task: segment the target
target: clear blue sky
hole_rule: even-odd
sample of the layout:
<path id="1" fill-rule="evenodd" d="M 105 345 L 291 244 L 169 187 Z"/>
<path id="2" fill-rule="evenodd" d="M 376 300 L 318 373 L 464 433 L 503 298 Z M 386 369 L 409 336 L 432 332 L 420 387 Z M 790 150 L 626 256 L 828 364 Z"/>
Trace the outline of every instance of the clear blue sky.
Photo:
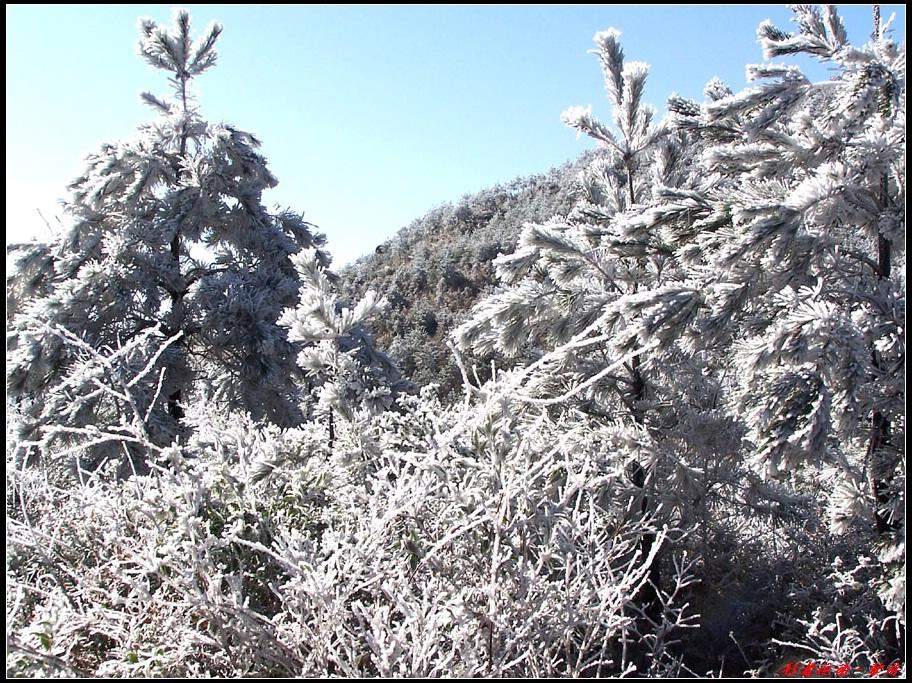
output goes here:
<path id="1" fill-rule="evenodd" d="M 202 111 L 207 120 L 223 120 L 257 135 L 279 184 L 264 200 L 298 210 L 327 233 L 336 265 L 355 259 L 434 206 L 488 186 L 559 165 L 591 145 L 561 124 L 559 114 L 570 105 L 592 104 L 596 115 L 610 119 L 596 57 L 588 53 L 594 32 L 612 26 L 620 29 L 627 58 L 652 64 L 647 97 L 662 113 L 665 97 L 673 91 L 701 100 L 704 82 L 717 75 L 737 90 L 745 86 L 744 64 L 763 61 L 755 39 L 755 28 L 765 17 L 790 30 L 790 11 L 779 5 L 717 6 L 250 6 L 186 5 L 198 30 L 215 18 L 224 24 L 219 65 L 199 80 Z M 171 5 L 84 6 L 8 6 L 6 55 L 7 133 L 7 242 L 47 235 L 36 209 L 53 221 L 65 184 L 82 171 L 82 159 L 105 141 L 126 137 L 152 113 L 139 103 L 139 91 L 167 94 L 165 79 L 134 55 L 137 16 L 170 22 Z M 841 6 L 852 41 L 863 43 L 871 29 L 871 5 Z M 905 8 L 885 4 L 883 14 L 897 13 L 895 38 L 905 40 Z M 827 74 L 818 67 L 808 75 L 821 79 Z"/>

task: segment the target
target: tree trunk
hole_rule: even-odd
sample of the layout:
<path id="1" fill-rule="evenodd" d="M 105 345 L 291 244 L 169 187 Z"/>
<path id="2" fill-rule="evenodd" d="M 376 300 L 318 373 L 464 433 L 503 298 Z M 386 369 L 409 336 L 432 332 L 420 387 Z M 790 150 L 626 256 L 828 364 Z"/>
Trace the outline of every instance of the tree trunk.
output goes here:
<path id="1" fill-rule="evenodd" d="M 889 503 L 888 487 L 889 467 L 884 467 L 883 460 L 888 460 L 889 454 L 884 452 L 890 450 L 890 422 L 888 417 L 875 408 L 871 418 L 871 431 L 866 456 L 868 475 L 870 479 L 871 491 L 875 506 L 874 515 L 875 528 L 878 534 L 883 534 L 894 529 L 895 525 L 890 522 L 881 508 Z M 889 279 L 891 271 L 891 242 L 879 233 L 878 238 L 878 280 Z M 871 350 L 872 362 L 876 372 L 884 370 L 877 350 Z M 886 188 L 883 193 L 886 199 Z"/>
<path id="2" fill-rule="evenodd" d="M 180 282 L 177 287 L 170 291 L 171 307 L 170 317 L 171 321 L 171 329 L 170 334 L 174 334 L 184 329 L 184 305 L 183 298 L 186 293 L 185 283 Z M 178 389 L 168 396 L 168 412 L 179 424 L 185 414 L 181 405 L 182 397 L 182 390 Z M 180 275 L 181 232 L 179 225 L 170 244 L 170 254 L 175 272 Z M 179 165 L 186 155 L 187 143 L 187 136 L 186 123 L 183 123 L 179 152 L 177 174 L 179 180 L 183 173 Z M 184 115 L 187 115 L 187 95 L 186 90 L 187 78 L 184 74 L 181 78 L 181 99 Z M 178 339 L 178 344 L 183 345 L 186 339 Z"/>
<path id="3" fill-rule="evenodd" d="M 661 612 L 661 601 L 660 596 L 661 576 L 658 553 L 657 552 L 649 569 L 648 584 L 643 587 L 646 599 L 645 608 L 646 616 L 653 621 L 657 621 Z M 632 401 L 634 421 L 640 426 L 644 425 L 645 417 L 639 404 L 645 399 L 646 384 L 641 371 L 641 355 L 635 355 L 631 361 L 632 388 L 630 395 Z M 645 517 L 649 508 L 649 500 L 645 490 L 647 472 L 639 463 L 635 463 L 631 476 L 632 483 L 642 489 L 641 515 Z M 648 557 L 656 541 L 656 534 L 643 534 L 638 546 L 643 558 Z M 628 209 L 635 204 L 633 170 L 628 162 L 627 173 Z M 645 272 L 641 259 L 637 260 L 639 272 Z M 638 288 L 634 282 L 634 292 Z"/>
<path id="4" fill-rule="evenodd" d="M 183 292 L 172 291 L 170 295 L 171 301 L 171 329 L 170 334 L 174 334 L 183 328 Z M 180 422 L 184 416 L 184 412 L 181 406 L 182 396 L 182 392 L 179 388 L 168 397 L 168 412 L 176 421 Z M 171 257 L 175 264 L 175 268 L 179 270 L 180 246 L 180 234 L 178 230 L 172 240 L 171 245 Z"/>
<path id="5" fill-rule="evenodd" d="M 660 592 L 661 578 L 658 553 L 656 554 L 649 569 L 648 577 L 649 583 L 643 588 L 646 599 L 645 608 L 646 616 L 653 621 L 657 621 L 660 616 L 661 608 Z M 644 421 L 644 416 L 636 404 L 645 399 L 646 386 L 640 370 L 640 356 L 635 356 L 631 363 L 633 382 L 631 397 L 634 404 L 634 420 L 638 425 L 642 425 Z M 643 490 L 641 505 L 641 514 L 644 518 L 648 514 L 649 501 L 645 491 L 647 472 L 639 463 L 635 463 L 631 475 L 631 480 L 633 484 Z M 656 540 L 656 536 L 653 532 L 643 535 L 638 545 L 642 557 L 648 557 Z"/>

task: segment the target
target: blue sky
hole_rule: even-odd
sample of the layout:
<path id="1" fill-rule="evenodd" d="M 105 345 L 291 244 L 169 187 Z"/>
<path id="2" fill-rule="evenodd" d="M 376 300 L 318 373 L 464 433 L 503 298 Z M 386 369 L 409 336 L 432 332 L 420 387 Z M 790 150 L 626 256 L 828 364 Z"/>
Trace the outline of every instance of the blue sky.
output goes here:
<path id="1" fill-rule="evenodd" d="M 745 86 L 744 65 L 763 61 L 754 36 L 757 25 L 766 18 L 789 30 L 790 11 L 779 5 L 695 6 L 292 6 L 186 5 L 198 30 L 215 18 L 224 24 L 219 65 L 198 80 L 202 112 L 209 121 L 225 121 L 257 135 L 280 186 L 266 194 L 264 201 L 301 211 L 326 234 L 337 266 L 365 253 L 434 206 L 488 186 L 559 165 L 591 145 L 559 122 L 559 114 L 572 104 L 593 105 L 594 113 L 607 120 L 610 115 L 596 58 L 588 52 L 594 32 L 612 26 L 620 29 L 626 57 L 652 65 L 646 98 L 660 109 L 670 92 L 701 99 L 704 82 L 717 75 L 737 90 Z M 170 5 L 66 6 L 7 6 L 6 80 L 7 110 L 7 243 L 47 235 L 37 209 L 53 223 L 65 185 L 82 171 L 82 159 L 105 141 L 127 137 L 152 114 L 138 101 L 141 90 L 167 94 L 166 80 L 135 56 L 136 18 L 144 15 L 166 23 L 172 14 Z M 863 43 L 871 29 L 871 5 L 841 6 L 851 40 Z M 895 38 L 905 40 L 905 9 L 897 5 L 884 5 L 884 17 L 897 12 Z M 824 79 L 827 72 L 814 63 L 808 75 Z"/>

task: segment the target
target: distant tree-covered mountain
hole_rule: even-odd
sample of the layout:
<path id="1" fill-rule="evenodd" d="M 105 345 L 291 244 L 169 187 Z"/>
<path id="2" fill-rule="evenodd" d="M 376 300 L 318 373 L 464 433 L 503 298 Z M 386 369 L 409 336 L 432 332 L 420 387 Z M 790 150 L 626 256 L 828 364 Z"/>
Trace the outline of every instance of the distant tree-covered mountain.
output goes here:
<path id="1" fill-rule="evenodd" d="M 464 196 L 456 203 L 446 203 L 433 209 L 401 230 L 391 239 L 377 246 L 374 253 L 361 258 L 340 272 L 342 290 L 354 301 L 370 289 L 388 293 L 388 313 L 375 323 L 374 330 L 379 343 L 397 359 L 403 372 L 419 386 L 438 382 L 441 397 L 460 390 L 462 380 L 453 352 L 447 346 L 447 333 L 460 324 L 475 303 L 493 291 L 496 280 L 492 262 L 498 255 L 513 253 L 524 223 L 541 222 L 555 216 L 564 216 L 569 212 L 580 189 L 580 173 L 598 152 L 588 150 L 577 159 L 543 173 L 517 179 Z M 489 375 L 490 358 L 469 358 L 468 366 L 476 365 L 480 378 Z"/>

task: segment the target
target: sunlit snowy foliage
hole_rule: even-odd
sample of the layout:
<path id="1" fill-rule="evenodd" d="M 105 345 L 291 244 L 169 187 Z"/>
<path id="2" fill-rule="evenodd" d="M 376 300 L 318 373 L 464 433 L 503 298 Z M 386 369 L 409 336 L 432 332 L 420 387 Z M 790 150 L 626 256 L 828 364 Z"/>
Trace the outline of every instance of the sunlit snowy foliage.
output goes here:
<path id="1" fill-rule="evenodd" d="M 7 674 L 18 676 L 781 676 L 784 663 L 812 661 L 858 668 L 902 666 L 905 625 L 905 54 L 876 8 L 870 40 L 853 44 L 833 7 L 794 6 L 794 34 L 763 22 L 757 32 L 766 63 L 746 67 L 753 86 L 737 93 L 713 78 L 701 103 L 673 95 L 660 122 L 643 98 L 649 66 L 626 58 L 618 29 L 599 30 L 593 41 L 613 114 L 610 124 L 596 120 L 590 107 L 570 107 L 562 121 L 600 144 L 575 179 L 572 206 L 528 223 L 491 263 L 497 283 L 447 337 L 461 384 L 456 392 L 405 381 L 394 356 L 372 337 L 402 292 L 342 290 L 319 235 L 297 215 L 266 213 L 259 194 L 274 182 L 250 134 L 202 122 L 186 88 L 214 62 L 218 25 L 191 42 L 187 13 L 177 12 L 172 29 L 141 21 L 141 56 L 172 75 L 175 101 L 143 96 L 161 115 L 133 141 L 105 146 L 73 186 L 71 228 L 50 244 L 15 247 L 16 268 L 8 281 Z M 813 82 L 788 60 L 806 54 L 828 66 L 826 81 Z"/>

